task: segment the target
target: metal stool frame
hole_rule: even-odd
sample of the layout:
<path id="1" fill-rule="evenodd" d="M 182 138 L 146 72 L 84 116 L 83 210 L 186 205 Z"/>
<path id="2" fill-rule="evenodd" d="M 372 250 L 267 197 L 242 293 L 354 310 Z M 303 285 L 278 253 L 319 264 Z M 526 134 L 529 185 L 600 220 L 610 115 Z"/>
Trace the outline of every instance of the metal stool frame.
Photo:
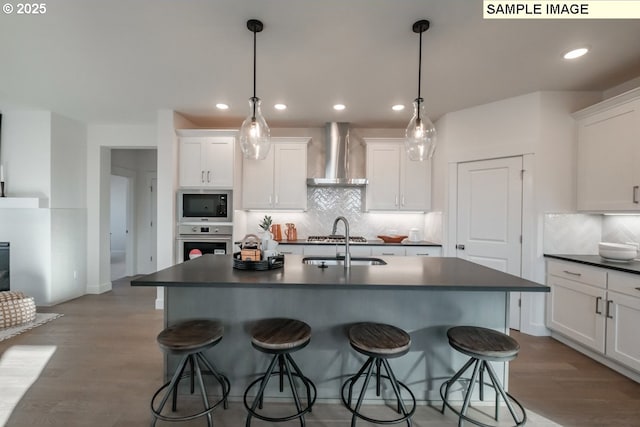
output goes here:
<path id="1" fill-rule="evenodd" d="M 158 419 L 170 422 L 187 421 L 195 419 L 206 415 L 208 427 L 213 427 L 213 422 L 211 414 L 216 407 L 223 403 L 224 410 L 228 408 L 228 402 L 227 398 L 230 391 L 230 383 L 227 377 L 221 374 L 214 368 L 213 364 L 208 361 L 202 352 L 207 348 L 214 346 L 219 340 L 204 348 L 197 351 L 184 354 L 177 367 L 175 372 L 170 381 L 166 383 L 156 391 L 151 400 L 152 421 L 150 426 L 154 427 Z M 160 414 L 165 406 L 170 395 L 172 395 L 172 410 L 174 413 L 177 409 L 177 401 L 178 387 L 181 380 L 189 376 L 191 380 L 190 387 L 191 394 L 195 393 L 195 379 L 198 380 L 201 395 L 204 407 L 203 411 L 190 415 L 173 417 Z M 222 387 L 222 397 L 212 405 L 210 406 L 203 379 L 199 361 L 208 369 L 203 373 L 212 375 Z M 154 406 L 156 399 L 165 388 L 167 390 L 160 403 L 157 409 Z M 190 367 L 190 372 L 184 373 L 188 362 Z"/>
<path id="2" fill-rule="evenodd" d="M 356 374 L 348 378 L 343 385 L 341 391 L 341 396 L 343 403 L 352 414 L 351 427 L 355 427 L 357 418 L 374 423 L 386 425 L 400 423 L 406 421 L 408 426 L 412 426 L 411 417 L 416 409 L 416 400 L 414 395 L 410 389 L 396 378 L 387 360 L 389 357 L 399 357 L 407 353 L 409 349 L 405 351 L 385 357 L 381 357 L 379 353 L 370 353 L 352 346 L 358 352 L 369 356 L 367 360 Z M 376 372 L 376 396 L 381 396 L 381 378 L 387 379 L 390 383 L 397 400 L 397 412 L 403 416 L 401 417 L 389 420 L 381 420 L 368 417 L 359 412 L 368 388 L 369 382 L 373 373 L 374 365 Z M 352 406 L 353 388 L 355 384 L 364 373 L 366 369 L 366 374 L 363 386 L 359 395 L 355 408 Z M 401 389 L 407 390 L 412 400 L 411 410 L 408 411 L 401 395 Z M 381 365 L 385 369 L 386 375 L 381 374 Z M 345 398 L 345 390 L 348 385 L 348 398 Z"/>
<path id="3" fill-rule="evenodd" d="M 447 407 L 457 414 L 459 418 L 458 426 L 462 427 L 464 420 L 472 423 L 481 427 L 495 427 L 493 426 L 471 418 L 466 415 L 470 402 L 471 396 L 474 390 L 476 381 L 480 384 L 479 397 L 481 401 L 484 401 L 484 385 L 489 386 L 495 390 L 495 408 L 494 419 L 498 422 L 499 414 L 499 404 L 501 395 L 515 423 L 514 427 L 520 426 L 525 424 L 527 419 L 526 412 L 522 405 L 511 395 L 505 391 L 497 377 L 495 372 L 488 360 L 480 359 L 474 356 L 472 356 L 459 371 L 450 379 L 442 383 L 440 390 L 440 395 L 443 401 L 443 405 L 441 411 L 443 415 Z M 453 407 L 451 405 L 447 399 L 451 385 L 458 381 L 463 374 L 472 366 L 470 365 L 474 365 L 473 372 L 467 388 L 463 405 L 460 411 Z M 522 418 L 520 421 L 511 402 L 516 404 L 522 414 Z M 485 369 L 487 371 L 491 383 L 485 383 L 484 376 Z M 506 361 L 503 359 L 493 358 L 493 360 Z M 512 357 L 507 360 L 514 359 Z"/>
<path id="4" fill-rule="evenodd" d="M 243 401 L 248 412 L 246 420 L 246 427 L 250 427 L 252 417 L 271 422 L 284 422 L 299 418 L 301 426 L 304 427 L 305 423 L 304 415 L 312 411 L 312 407 L 316 400 L 317 392 L 315 385 L 308 377 L 304 376 L 302 372 L 290 355 L 291 353 L 306 347 L 309 342 L 308 340 L 300 345 L 295 347 L 275 350 L 262 347 L 252 342 L 253 347 L 264 353 L 273 354 L 272 359 L 265 373 L 250 384 L 245 391 Z M 284 379 L 285 373 L 288 380 L 292 393 L 297 412 L 291 415 L 283 417 L 269 417 L 258 413 L 255 409 L 263 409 L 264 392 L 271 377 L 276 375 L 279 376 L 279 391 L 284 392 Z M 305 386 L 306 392 L 306 406 L 302 407 L 296 386 L 294 381 L 294 377 L 299 378 Z M 251 405 L 249 405 L 248 398 L 249 391 L 260 382 L 260 387 Z M 278 371 L 274 369 L 278 363 Z"/>

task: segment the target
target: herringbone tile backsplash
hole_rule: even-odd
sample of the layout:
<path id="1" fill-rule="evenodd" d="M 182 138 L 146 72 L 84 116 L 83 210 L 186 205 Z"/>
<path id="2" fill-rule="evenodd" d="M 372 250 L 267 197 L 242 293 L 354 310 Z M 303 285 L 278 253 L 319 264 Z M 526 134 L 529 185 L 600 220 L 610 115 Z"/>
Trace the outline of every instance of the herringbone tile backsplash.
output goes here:
<path id="1" fill-rule="evenodd" d="M 559 254 L 598 254 L 598 243 L 602 241 L 606 242 L 621 243 L 631 242 L 640 243 L 640 215 L 611 215 L 589 214 L 546 214 L 544 221 L 544 252 Z"/>
<path id="2" fill-rule="evenodd" d="M 307 212 L 247 212 L 247 232 L 254 233 L 259 231 L 258 226 L 265 214 L 272 216 L 273 222 L 283 224 L 291 222 L 296 224 L 299 239 L 304 239 L 311 235 L 326 235 L 331 233 L 333 222 L 338 215 L 346 217 L 350 225 L 350 232 L 352 236 L 361 236 L 372 239 L 381 234 L 408 234 L 409 228 L 418 228 L 421 232 L 423 237 L 437 242 L 441 241 L 441 222 L 438 217 L 428 221 L 424 220 L 436 214 L 408 213 L 373 213 L 363 212 L 363 206 L 365 199 L 365 189 L 356 187 L 309 187 L 307 191 Z M 344 234 L 342 223 L 338 229 L 338 234 Z M 430 228 L 425 231 L 425 224 Z"/>

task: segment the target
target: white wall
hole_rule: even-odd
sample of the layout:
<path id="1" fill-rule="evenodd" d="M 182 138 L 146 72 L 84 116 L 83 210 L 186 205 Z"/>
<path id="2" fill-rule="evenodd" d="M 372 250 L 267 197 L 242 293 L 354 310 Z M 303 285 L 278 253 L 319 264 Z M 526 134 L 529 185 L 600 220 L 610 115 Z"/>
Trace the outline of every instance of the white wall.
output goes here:
<path id="1" fill-rule="evenodd" d="M 570 210 L 575 207 L 575 151 L 576 143 L 575 124 L 570 113 L 598 101 L 600 95 L 593 93 L 569 93 L 537 92 L 447 114 L 436 123 L 439 131 L 439 144 L 434 159 L 433 192 L 433 205 L 435 210 L 444 209 L 445 251 L 449 251 L 455 237 L 455 200 L 448 199 L 455 196 L 455 189 L 449 186 L 449 167 L 459 162 L 520 155 L 525 155 L 525 163 L 529 164 L 525 173 L 523 224 L 523 236 L 525 240 L 523 247 L 522 276 L 544 284 L 544 261 L 542 255 L 543 248 L 544 212 Z M 523 293 L 523 331 L 538 334 L 544 333 L 544 296 Z"/>
<path id="2" fill-rule="evenodd" d="M 110 148 L 156 148 L 156 128 L 152 125 L 89 125 L 88 129 L 87 154 L 87 257 L 87 293 L 100 293 L 111 290 L 109 248 L 109 230 L 111 157 Z"/>
<path id="3" fill-rule="evenodd" d="M 10 110 L 3 111 L 2 130 L 3 135 L 2 148 L 2 161 L 4 166 L 5 180 L 5 191 L 8 197 L 37 197 L 45 199 L 45 203 L 47 207 L 51 194 L 50 184 L 51 170 L 51 113 L 46 111 L 36 111 Z"/>

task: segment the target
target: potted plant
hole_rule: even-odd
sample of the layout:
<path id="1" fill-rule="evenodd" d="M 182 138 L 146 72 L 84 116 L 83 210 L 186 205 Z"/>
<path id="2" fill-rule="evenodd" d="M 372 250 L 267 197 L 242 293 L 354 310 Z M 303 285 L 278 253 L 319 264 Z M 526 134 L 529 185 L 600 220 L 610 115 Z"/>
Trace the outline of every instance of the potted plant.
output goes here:
<path id="1" fill-rule="evenodd" d="M 262 221 L 259 225 L 260 227 L 263 231 L 263 236 L 262 240 L 264 241 L 273 239 L 272 238 L 271 230 L 272 220 L 271 216 L 265 215 Z"/>

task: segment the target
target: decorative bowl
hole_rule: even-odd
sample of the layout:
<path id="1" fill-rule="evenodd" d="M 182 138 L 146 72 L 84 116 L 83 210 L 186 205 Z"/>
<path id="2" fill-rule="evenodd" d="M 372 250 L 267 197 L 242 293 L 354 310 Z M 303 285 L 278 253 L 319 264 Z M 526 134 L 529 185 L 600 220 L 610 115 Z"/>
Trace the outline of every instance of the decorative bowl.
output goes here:
<path id="1" fill-rule="evenodd" d="M 620 261 L 630 261 L 638 256 L 638 250 L 635 245 L 614 243 L 600 242 L 599 245 L 599 255 L 603 258 L 607 260 Z"/>
<path id="2" fill-rule="evenodd" d="M 395 235 L 391 236 L 383 235 L 378 235 L 377 237 L 382 240 L 386 243 L 400 243 L 409 236 L 405 235 Z"/>

